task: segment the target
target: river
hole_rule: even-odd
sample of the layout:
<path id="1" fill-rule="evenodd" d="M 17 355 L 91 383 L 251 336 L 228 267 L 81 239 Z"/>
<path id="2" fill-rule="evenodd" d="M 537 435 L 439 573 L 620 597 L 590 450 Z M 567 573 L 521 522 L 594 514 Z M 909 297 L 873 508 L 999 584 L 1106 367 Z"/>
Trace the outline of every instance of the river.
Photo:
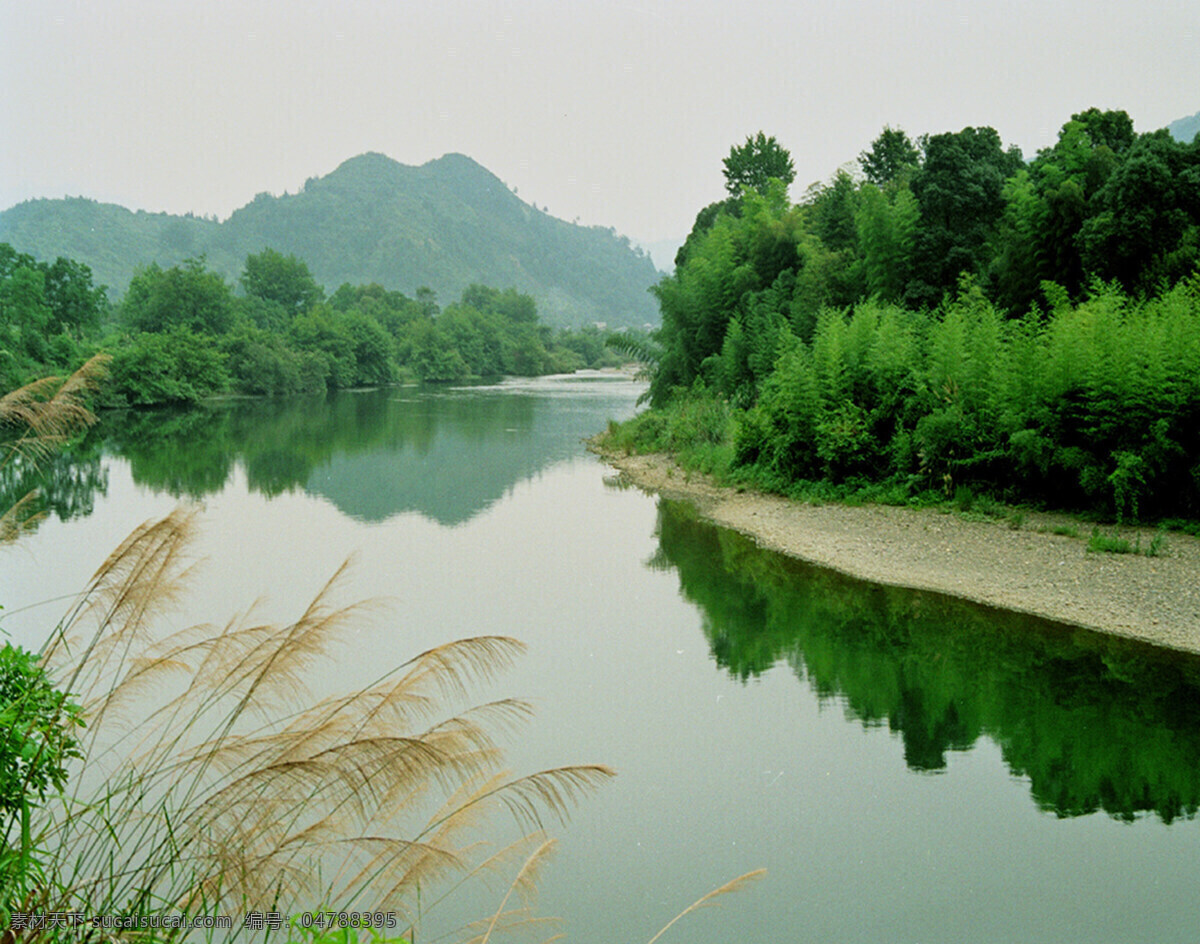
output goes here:
<path id="1" fill-rule="evenodd" d="M 540 883 L 539 912 L 560 917 L 569 940 L 642 943 L 693 900 L 741 873 L 765 866 L 767 877 L 684 919 L 663 941 L 1159 942 L 1195 940 L 1200 901 L 1200 665 L 1189 658 L 930 595 L 867 585 L 785 559 L 697 519 L 690 508 L 623 487 L 581 441 L 613 419 L 632 415 L 641 386 L 617 375 L 586 374 L 458 388 L 398 388 L 295 400 L 229 401 L 192 410 L 112 414 L 76 452 L 53 463 L 46 486 L 51 512 L 35 531 L 1 550 L 3 627 L 18 641 L 37 646 L 73 594 L 132 527 L 185 501 L 199 503 L 199 570 L 174 621 L 221 621 L 258 600 L 263 617 L 293 619 L 347 556 L 355 560 L 341 597 L 385 600 L 386 608 L 319 664 L 315 689 L 337 691 L 454 637 L 513 635 L 529 646 L 514 668 L 475 694 L 528 698 L 537 714 L 505 747 L 516 772 L 587 761 L 611 765 L 619 774 L 550 831 L 562 840 Z"/>

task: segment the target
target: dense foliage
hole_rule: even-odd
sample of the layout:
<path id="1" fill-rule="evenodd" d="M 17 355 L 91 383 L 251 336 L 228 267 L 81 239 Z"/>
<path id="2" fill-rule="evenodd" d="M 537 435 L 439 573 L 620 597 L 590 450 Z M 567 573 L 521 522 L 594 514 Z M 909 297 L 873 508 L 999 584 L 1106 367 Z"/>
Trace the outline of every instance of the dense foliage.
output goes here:
<path id="1" fill-rule="evenodd" d="M 573 225 L 523 201 L 499 179 L 467 157 L 452 154 L 418 167 L 405 166 L 377 153 L 350 159 L 328 175 L 308 180 L 298 194 L 261 194 L 226 220 L 131 211 L 81 198 L 30 201 L 0 213 L 0 239 L 44 259 L 61 255 L 84 262 L 120 296 L 141 267 L 154 263 L 166 270 L 203 254 L 214 273 L 232 283 L 242 278 L 245 257 L 255 253 L 261 261 L 241 282 L 248 294 L 270 295 L 280 260 L 260 257 L 263 246 L 303 260 L 318 283 L 328 286 L 379 283 L 411 293 L 426 284 L 444 298 L 456 298 L 473 283 L 512 286 L 534 297 L 544 321 L 555 326 L 575 326 L 594 321 L 636 329 L 656 320 L 655 306 L 646 291 L 658 275 L 650 259 L 610 229 Z"/>
<path id="2" fill-rule="evenodd" d="M 72 366 L 95 348 L 114 355 L 103 403 L 134 406 L 194 402 L 217 393 L 288 394 L 388 383 L 407 377 L 428 381 L 457 381 L 473 376 L 511 374 L 531 376 L 620 363 L 605 334 L 593 325 L 576 331 L 554 330 L 540 323 L 534 299 L 517 291 L 470 284 L 457 301 L 440 310 L 433 292 L 425 287 L 413 298 L 377 285 L 344 285 L 327 300 L 303 261 L 268 248 L 247 257 L 241 281 L 243 296 L 198 258 L 165 269 L 154 262 L 137 271 L 121 304 L 110 310 L 103 287 L 94 287 L 88 268 L 65 258 L 47 266 L 0 243 L 0 369 L 12 387 L 45 371 Z"/>
<path id="3" fill-rule="evenodd" d="M 713 462 L 781 491 L 807 480 L 893 482 L 901 495 L 979 487 L 1008 497 L 1132 516 L 1200 516 L 1200 141 L 1183 144 L 1164 132 L 1136 136 L 1126 113 L 1092 110 L 1073 116 L 1052 146 L 1027 163 L 989 127 L 929 136 L 915 144 L 900 130 L 887 127 L 860 159 L 865 179 L 843 170 L 792 205 L 782 180 L 766 180 L 702 211 L 672 274 L 655 287 L 663 318 L 650 402 L 669 413 L 639 421 L 646 439 L 692 449 L 705 440 L 727 447 Z M 695 426 L 690 442 L 678 431 Z"/>
<path id="4" fill-rule="evenodd" d="M 51 263 L 40 262 L 28 254 L 18 253 L 9 245 L 0 242 L 0 389 L 11 390 L 48 367 L 53 374 L 79 361 L 79 341 L 97 332 L 109 309 L 105 287 L 94 285 L 89 267 L 62 257 Z"/>

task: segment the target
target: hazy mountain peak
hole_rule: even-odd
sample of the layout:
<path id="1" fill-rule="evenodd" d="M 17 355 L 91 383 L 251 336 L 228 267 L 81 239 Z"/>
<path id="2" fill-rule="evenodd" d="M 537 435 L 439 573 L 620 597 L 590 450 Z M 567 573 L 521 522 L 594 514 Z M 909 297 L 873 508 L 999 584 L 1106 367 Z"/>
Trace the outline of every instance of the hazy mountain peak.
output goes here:
<path id="1" fill-rule="evenodd" d="M 204 254 L 209 265 L 235 283 L 248 255 L 269 247 L 304 260 L 319 283 L 331 291 L 343 283 L 380 284 L 412 295 L 421 286 L 433 287 L 443 304 L 455 300 L 470 283 L 517 288 L 534 296 L 546 321 L 571 326 L 595 321 L 638 327 L 657 320 L 658 312 L 646 289 L 659 278 L 651 261 L 608 229 L 577 226 L 549 216 L 524 203 L 496 176 L 465 154 L 450 153 L 414 168 L 375 151 L 349 158 L 326 176 L 310 178 L 299 193 L 276 196 L 262 192 L 223 223 L 167 214 L 131 214 L 120 207 L 45 199 L 0 213 L 0 239 L 45 260 L 62 255 L 90 265 L 97 280 L 123 293 L 136 267 L 153 262 L 169 267 L 190 256 Z"/>
<path id="2" fill-rule="evenodd" d="M 1200 112 L 1190 116 L 1178 119 L 1167 126 L 1168 130 L 1175 139 L 1185 143 L 1190 143 L 1200 131 Z"/>

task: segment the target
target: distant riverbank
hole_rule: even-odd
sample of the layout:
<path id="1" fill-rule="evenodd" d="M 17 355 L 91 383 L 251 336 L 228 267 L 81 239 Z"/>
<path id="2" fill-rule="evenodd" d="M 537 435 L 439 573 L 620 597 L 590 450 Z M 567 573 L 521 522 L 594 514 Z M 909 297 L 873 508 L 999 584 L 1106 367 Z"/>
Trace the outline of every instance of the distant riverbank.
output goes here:
<path id="1" fill-rule="evenodd" d="M 940 510 L 882 506 L 811 505 L 768 494 L 717 486 L 705 476 L 684 472 L 667 456 L 602 453 L 604 459 L 641 489 L 690 500 L 714 523 L 743 532 L 765 547 L 866 580 L 943 593 L 1180 650 L 1200 654 L 1200 539 L 1181 534 L 1168 535 L 1161 557 L 1087 552 L 1087 527 L 1078 524 L 1079 537 L 1051 533 L 1070 524 L 1066 517 L 1031 513 L 1016 530 L 1007 521 L 969 520 Z M 1154 532 L 1143 528 L 1142 543 L 1148 542 Z"/>

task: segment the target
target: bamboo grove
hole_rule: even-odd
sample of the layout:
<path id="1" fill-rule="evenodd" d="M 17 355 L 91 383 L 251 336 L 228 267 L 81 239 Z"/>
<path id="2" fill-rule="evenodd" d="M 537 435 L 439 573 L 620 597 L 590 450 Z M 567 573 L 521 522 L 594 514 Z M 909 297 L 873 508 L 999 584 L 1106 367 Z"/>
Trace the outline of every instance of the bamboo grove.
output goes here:
<path id="1" fill-rule="evenodd" d="M 918 145 L 889 127 L 860 158 L 861 175 L 844 170 L 793 205 L 786 196 L 791 170 L 759 187 L 738 186 L 729 164 L 779 150 L 773 139 L 750 140 L 725 163 L 731 198 L 703 210 L 670 275 L 655 288 L 663 314 L 648 412 L 618 437 L 645 446 L 682 449 L 707 468 L 785 492 L 813 482 L 878 489 L 898 501 L 976 489 L 1005 499 L 1099 512 L 1125 519 L 1200 516 L 1200 142 L 1181 144 L 1162 131 L 1136 137 L 1127 114 L 1091 109 L 1064 125 L 1056 145 L 1027 163 L 987 128 L 921 138 Z"/>

